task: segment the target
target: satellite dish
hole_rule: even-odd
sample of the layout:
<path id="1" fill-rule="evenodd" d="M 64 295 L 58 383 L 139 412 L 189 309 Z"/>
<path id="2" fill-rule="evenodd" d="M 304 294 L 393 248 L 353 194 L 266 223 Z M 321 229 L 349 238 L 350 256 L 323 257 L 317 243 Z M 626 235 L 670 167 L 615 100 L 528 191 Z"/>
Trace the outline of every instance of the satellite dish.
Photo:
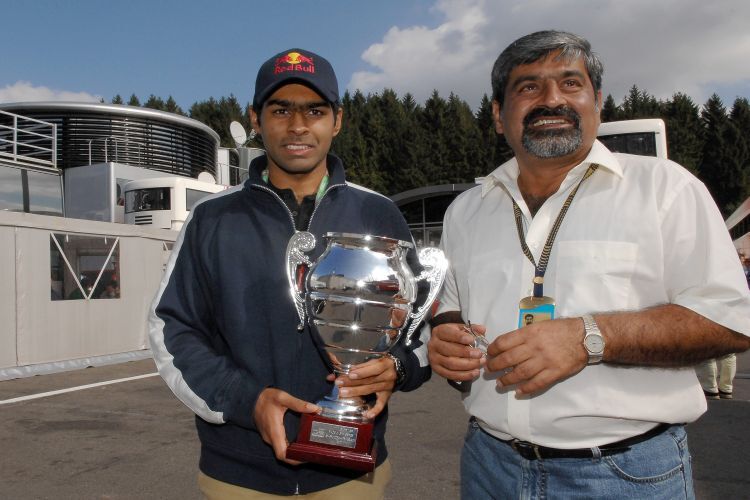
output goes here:
<path id="1" fill-rule="evenodd" d="M 231 134 L 234 140 L 237 147 L 243 147 L 247 140 L 248 139 L 247 134 L 244 128 L 240 123 L 236 121 L 232 121 L 229 126 Z"/>
<path id="2" fill-rule="evenodd" d="M 206 171 L 203 171 L 198 175 L 197 180 L 208 183 L 212 184 L 216 184 L 216 180 L 212 174 Z"/>

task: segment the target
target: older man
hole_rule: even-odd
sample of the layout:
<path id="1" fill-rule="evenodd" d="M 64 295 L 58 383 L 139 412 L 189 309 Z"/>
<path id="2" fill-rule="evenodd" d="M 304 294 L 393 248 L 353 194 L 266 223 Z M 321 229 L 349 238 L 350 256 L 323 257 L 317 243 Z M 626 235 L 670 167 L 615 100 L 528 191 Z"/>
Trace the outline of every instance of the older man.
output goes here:
<path id="1" fill-rule="evenodd" d="M 483 184 L 461 195 L 446 213 L 442 244 L 452 264 L 428 348 L 433 371 L 466 387 L 464 403 L 472 417 L 461 457 L 463 498 L 694 498 L 684 423 L 696 420 L 706 409 L 706 403 L 692 368 L 698 361 L 750 348 L 750 295 L 721 216 L 704 185 L 672 161 L 612 153 L 595 139 L 600 122 L 602 65 L 586 40 L 569 32 L 545 31 L 519 38 L 501 53 L 492 71 L 493 113 L 497 134 L 503 134 L 516 156 L 487 176 Z M 483 333 L 490 343 L 485 355 L 475 337 Z"/>

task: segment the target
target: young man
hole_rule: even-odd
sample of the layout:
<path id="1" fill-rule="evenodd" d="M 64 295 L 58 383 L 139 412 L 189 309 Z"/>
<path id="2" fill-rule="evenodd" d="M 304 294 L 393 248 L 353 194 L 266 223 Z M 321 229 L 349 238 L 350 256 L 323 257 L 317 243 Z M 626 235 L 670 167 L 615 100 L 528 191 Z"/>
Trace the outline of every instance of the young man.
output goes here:
<path id="1" fill-rule="evenodd" d="M 707 406 L 692 368 L 698 361 L 750 348 L 750 295 L 724 223 L 705 187 L 683 168 L 667 160 L 611 153 L 595 139 L 600 121 L 602 67 L 587 41 L 568 32 L 544 31 L 517 39 L 498 57 L 492 73 L 494 118 L 497 132 L 504 135 L 516 156 L 487 176 L 482 185 L 461 195 L 446 212 L 442 245 L 451 264 L 429 345 L 430 362 L 435 373 L 470 386 L 463 402 L 472 416 L 462 455 L 462 496 L 467 499 L 502 498 L 693 498 L 690 458 L 683 424 L 698 419 Z M 465 323 L 490 340 L 486 358 L 475 348 Z M 537 321 L 524 326 L 526 314 L 533 314 Z"/>
<path id="2" fill-rule="evenodd" d="M 319 244 L 310 257 L 316 260 L 324 246 L 322 235 L 328 232 L 362 233 L 411 241 L 411 235 L 401 213 L 387 198 L 346 182 L 342 162 L 328 151 L 342 124 L 343 114 L 339 104 L 338 85 L 332 66 L 320 55 L 296 48 L 271 57 L 258 71 L 251 115 L 253 127 L 262 136 L 267 155 L 253 160 L 246 184 L 206 200 L 194 208 L 176 244 L 150 317 L 151 344 L 159 371 L 177 397 L 194 411 L 201 445 L 199 485 L 208 498 L 254 498 L 298 494 L 310 498 L 381 498 L 390 475 L 384 438 L 387 416 L 386 403 L 393 389 L 412 390 L 429 377 L 429 367 L 421 366 L 415 350 L 427 348 L 416 338 L 408 348 L 399 343 L 392 352 L 401 362 L 398 374 L 395 361 L 388 357 L 360 365 L 341 390 L 342 395 L 378 395 L 369 417 L 376 417 L 374 434 L 379 446 L 375 472 L 364 476 L 351 471 L 295 462 L 286 458 L 286 446 L 297 436 L 300 414 L 319 411 L 313 403 L 331 391 L 332 378 L 308 326 L 298 333 L 298 317 L 287 282 L 285 255 L 288 241 L 296 230 L 312 231 Z M 409 254 L 410 264 L 417 264 L 414 251 Z"/>

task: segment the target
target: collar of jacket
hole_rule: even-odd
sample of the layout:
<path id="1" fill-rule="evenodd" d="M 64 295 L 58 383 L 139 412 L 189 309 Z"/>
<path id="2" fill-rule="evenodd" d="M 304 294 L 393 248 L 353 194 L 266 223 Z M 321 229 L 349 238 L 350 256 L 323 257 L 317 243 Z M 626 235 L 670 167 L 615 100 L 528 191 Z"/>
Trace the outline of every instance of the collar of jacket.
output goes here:
<path id="1" fill-rule="evenodd" d="M 343 164 L 340 158 L 332 154 L 328 154 L 326 160 L 329 178 L 329 187 L 339 184 L 345 184 L 346 180 Z M 262 173 L 267 167 L 268 160 L 266 155 L 262 155 L 252 160 L 249 167 L 248 178 L 246 182 L 246 186 L 256 185 L 267 186 L 262 179 Z"/>

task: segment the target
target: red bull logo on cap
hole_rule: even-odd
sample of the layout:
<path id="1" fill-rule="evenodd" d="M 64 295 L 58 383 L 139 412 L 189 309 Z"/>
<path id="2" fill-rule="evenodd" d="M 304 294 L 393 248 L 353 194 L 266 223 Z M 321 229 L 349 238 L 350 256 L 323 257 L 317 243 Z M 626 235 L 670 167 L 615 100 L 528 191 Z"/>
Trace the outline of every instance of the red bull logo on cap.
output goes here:
<path id="1" fill-rule="evenodd" d="M 307 57 L 297 52 L 290 52 L 284 56 L 277 58 L 275 63 L 274 74 L 279 74 L 288 71 L 299 71 L 309 73 L 315 73 L 315 68 L 313 59 L 311 57 Z"/>

